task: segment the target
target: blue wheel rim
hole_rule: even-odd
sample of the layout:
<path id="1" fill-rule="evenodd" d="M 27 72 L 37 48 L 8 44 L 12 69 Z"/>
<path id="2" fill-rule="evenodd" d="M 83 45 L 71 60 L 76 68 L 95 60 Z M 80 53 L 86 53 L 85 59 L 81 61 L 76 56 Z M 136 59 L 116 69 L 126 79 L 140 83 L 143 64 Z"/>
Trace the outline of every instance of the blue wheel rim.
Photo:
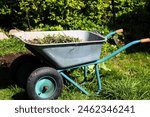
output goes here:
<path id="1" fill-rule="evenodd" d="M 44 99 L 45 97 L 45 99 L 51 97 L 53 95 L 54 95 L 55 92 L 57 88 L 56 82 L 55 81 L 52 77 L 48 76 L 45 76 L 41 78 L 36 82 L 35 87 L 35 91 L 36 93 L 39 97 Z"/>

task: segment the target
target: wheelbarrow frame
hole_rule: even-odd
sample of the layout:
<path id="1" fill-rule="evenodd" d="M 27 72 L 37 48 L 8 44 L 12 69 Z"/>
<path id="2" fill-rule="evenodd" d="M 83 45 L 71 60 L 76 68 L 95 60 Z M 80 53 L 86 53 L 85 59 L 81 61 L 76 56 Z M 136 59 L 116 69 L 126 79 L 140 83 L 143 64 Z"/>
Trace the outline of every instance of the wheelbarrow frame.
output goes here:
<path id="1" fill-rule="evenodd" d="M 84 81 L 87 81 L 87 70 L 88 66 L 93 65 L 94 65 L 95 72 L 97 80 L 97 87 L 98 87 L 96 95 L 98 95 L 100 92 L 102 88 L 101 77 L 100 79 L 100 74 L 99 70 L 98 65 L 99 64 L 105 61 L 106 61 L 114 56 L 118 54 L 122 51 L 128 48 L 133 45 L 141 42 L 140 40 L 136 40 L 136 41 L 131 42 L 128 44 L 115 51 L 109 55 L 105 57 L 94 62 L 93 62 L 86 64 L 81 65 L 69 68 L 56 70 L 62 75 L 62 76 L 74 85 L 85 94 L 88 95 L 89 95 L 89 92 L 88 92 L 73 80 L 62 71 L 64 71 L 69 69 L 73 69 L 83 67 L 84 69 Z M 116 32 L 113 32 L 111 33 L 106 37 L 109 37 L 115 33 Z"/>

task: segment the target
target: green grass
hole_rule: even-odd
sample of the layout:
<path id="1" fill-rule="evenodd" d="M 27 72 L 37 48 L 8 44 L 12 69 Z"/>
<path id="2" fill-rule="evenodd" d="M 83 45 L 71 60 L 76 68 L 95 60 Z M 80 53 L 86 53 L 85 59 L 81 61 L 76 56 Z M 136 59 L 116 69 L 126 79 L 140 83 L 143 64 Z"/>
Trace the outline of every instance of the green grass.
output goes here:
<path id="1" fill-rule="evenodd" d="M 57 99 L 62 100 L 108 100 L 112 99 L 119 100 L 139 100 L 150 99 L 150 53 L 144 52 L 138 52 L 127 54 L 125 51 L 105 62 L 105 65 L 112 71 L 107 71 L 103 69 L 100 69 L 101 76 L 102 82 L 102 90 L 99 96 L 94 96 L 95 93 L 97 88 L 97 82 L 95 76 L 95 75 L 91 70 L 88 72 L 90 81 L 82 86 L 92 94 L 89 96 L 83 94 L 75 87 L 71 84 L 67 82 L 60 97 Z M 11 84 L 11 82 L 7 82 L 11 80 L 12 79 L 6 78 L 2 78 L 0 75 L 0 99 L 10 100 L 23 99 L 28 99 L 24 89 L 20 88 L 16 85 Z M 7 54 L 16 52 L 25 51 L 24 44 L 17 40 L 12 39 L 14 40 L 10 40 L 0 41 L 0 54 L 1 56 Z M 82 69 L 77 69 L 79 70 L 74 70 L 72 74 L 74 76 L 73 79 L 78 82 L 81 82 L 81 79 L 83 79 L 83 73 Z M 105 56 L 113 51 L 117 47 L 110 47 L 110 45 L 109 44 L 105 44 L 103 49 L 102 56 Z M 4 72 L 3 74 L 5 74 L 5 70 L 1 67 L 0 70 Z"/>
<path id="2" fill-rule="evenodd" d="M 24 48 L 24 43 L 19 40 L 20 39 L 11 38 L 10 39 L 0 40 L 0 56 L 1 56 L 12 53 L 23 52 L 27 51 L 25 47 Z"/>
<path id="3" fill-rule="evenodd" d="M 150 87 L 150 82 L 149 84 L 150 78 L 150 65 L 149 61 L 150 59 L 150 55 L 145 53 L 133 53 L 128 55 L 124 54 L 125 55 L 120 54 L 120 57 L 115 58 L 111 60 L 108 64 L 110 64 L 110 68 L 113 70 L 109 73 L 111 74 L 105 77 L 103 81 L 104 90 L 103 95 L 107 96 L 106 97 L 106 99 L 143 99 L 150 99 L 150 91 L 149 93 Z M 113 64 L 112 66 L 111 64 L 112 62 Z M 123 55 L 123 59 L 122 57 Z"/>
<path id="4" fill-rule="evenodd" d="M 133 54 L 120 53 L 118 56 L 113 58 L 109 60 L 105 63 L 108 68 L 112 70 L 107 72 L 103 70 L 100 71 L 102 76 L 102 90 L 99 96 L 85 96 L 77 91 L 73 86 L 69 88 L 69 89 L 65 87 L 65 91 L 64 89 L 63 94 L 59 99 L 91 99 L 89 100 L 97 99 L 101 99 L 108 100 L 112 99 L 119 100 L 139 100 L 150 99 L 150 64 L 149 62 L 150 58 L 150 54 L 146 53 L 131 53 Z M 91 93 L 93 94 L 96 89 L 96 78 L 94 77 L 95 79 L 91 82 L 87 84 L 89 91 L 93 92 Z"/>
<path id="5" fill-rule="evenodd" d="M 13 86 L 11 85 L 3 89 L 0 89 L 0 99 L 5 100 L 19 99 L 25 99 L 26 95 L 24 98 L 22 94 L 22 96 L 21 98 L 18 94 L 22 93 L 23 94 L 24 94 L 24 89 L 19 88 L 17 85 Z"/>

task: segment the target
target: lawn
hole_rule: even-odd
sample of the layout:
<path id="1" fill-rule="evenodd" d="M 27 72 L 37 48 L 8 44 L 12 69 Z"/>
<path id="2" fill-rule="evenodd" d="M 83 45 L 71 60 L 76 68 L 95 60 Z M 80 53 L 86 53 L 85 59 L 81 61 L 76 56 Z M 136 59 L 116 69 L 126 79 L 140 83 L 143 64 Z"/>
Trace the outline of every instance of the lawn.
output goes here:
<path id="1" fill-rule="evenodd" d="M 101 64 L 100 66 L 100 70 L 102 83 L 102 90 L 99 96 L 94 96 L 97 87 L 95 75 L 93 71 L 91 66 L 89 72 L 88 70 L 89 76 L 87 77 L 91 80 L 82 86 L 87 89 L 91 94 L 90 96 L 87 96 L 83 94 L 76 88 L 71 84 L 67 82 L 66 83 L 66 84 L 61 95 L 58 99 L 61 100 L 108 100 L 112 99 L 125 100 L 139 100 L 150 99 L 150 61 L 150 55 L 149 51 L 128 53 L 125 51 L 105 62 L 107 69 L 101 68 Z M 11 80 L 8 73 L 9 71 L 9 65 L 10 64 L 5 61 L 0 61 L 0 99 L 3 100 L 13 100 L 28 99 L 25 90 L 21 88 L 12 82 L 12 78 Z M 23 43 L 15 39 L 10 39 L 8 40 L 0 41 L 0 54 L 1 58 L 4 56 L 14 53 L 23 52 L 27 52 L 27 51 L 24 47 Z M 111 44 L 105 44 L 102 52 L 102 56 L 105 56 L 112 52 L 116 47 L 110 45 Z M 82 78 L 83 80 L 83 73 L 82 69 L 78 69 L 73 71 L 72 74 L 74 76 L 74 80 L 77 81 L 81 81 Z M 112 47 L 107 47 L 110 46 Z"/>

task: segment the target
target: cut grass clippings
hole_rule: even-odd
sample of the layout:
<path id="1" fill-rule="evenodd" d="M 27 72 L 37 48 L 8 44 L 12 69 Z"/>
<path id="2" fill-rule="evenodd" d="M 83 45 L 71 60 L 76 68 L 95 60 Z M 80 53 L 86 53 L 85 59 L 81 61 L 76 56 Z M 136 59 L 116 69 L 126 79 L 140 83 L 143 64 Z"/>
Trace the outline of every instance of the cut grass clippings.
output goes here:
<path id="1" fill-rule="evenodd" d="M 65 43 L 76 42 L 80 42 L 79 38 L 70 37 L 70 36 L 63 35 L 57 34 L 59 35 L 51 35 L 53 36 L 50 35 L 46 36 L 43 38 L 38 38 L 31 40 L 25 40 L 28 42 L 32 44 L 44 44 L 59 43 Z"/>

